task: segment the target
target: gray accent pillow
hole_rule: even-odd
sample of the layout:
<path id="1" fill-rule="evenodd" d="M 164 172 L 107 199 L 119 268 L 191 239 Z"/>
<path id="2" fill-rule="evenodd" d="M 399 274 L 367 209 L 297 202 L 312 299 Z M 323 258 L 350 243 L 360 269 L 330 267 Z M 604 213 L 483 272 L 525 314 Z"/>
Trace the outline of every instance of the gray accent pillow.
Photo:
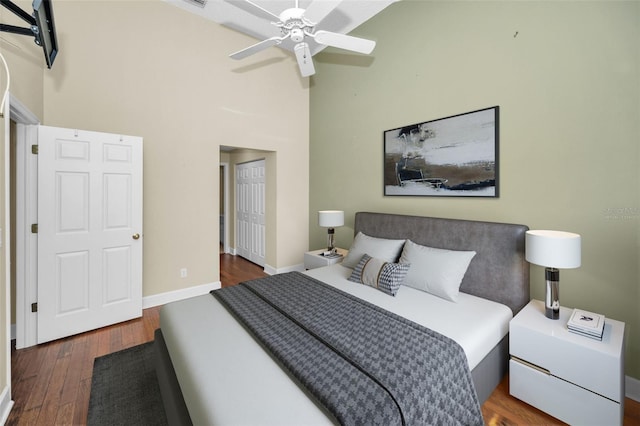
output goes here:
<path id="1" fill-rule="evenodd" d="M 475 251 L 457 251 L 434 248 L 417 244 L 407 239 L 400 259 L 401 263 L 410 263 L 412 266 L 404 280 L 405 285 L 430 293 L 450 301 L 456 302 L 459 294 L 459 288 L 470 263 L 476 253 Z"/>
<path id="2" fill-rule="evenodd" d="M 357 233 L 347 255 L 341 265 L 354 269 L 364 254 L 393 263 L 397 261 L 399 257 L 405 241 L 404 239 L 398 240 L 386 239 L 367 236 L 361 232 Z"/>
<path id="3" fill-rule="evenodd" d="M 411 266 L 406 263 L 390 263 L 380 259 L 373 258 L 365 253 L 350 275 L 349 281 L 367 285 L 376 288 L 381 291 L 392 296 L 395 296 Z"/>

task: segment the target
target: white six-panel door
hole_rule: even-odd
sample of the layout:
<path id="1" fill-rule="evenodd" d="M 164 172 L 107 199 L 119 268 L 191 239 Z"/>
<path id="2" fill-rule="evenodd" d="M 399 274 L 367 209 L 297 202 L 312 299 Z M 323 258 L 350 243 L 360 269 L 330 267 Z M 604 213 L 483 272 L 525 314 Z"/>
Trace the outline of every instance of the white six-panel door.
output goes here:
<path id="1" fill-rule="evenodd" d="M 236 210 L 237 254 L 261 266 L 265 266 L 265 253 L 266 249 L 265 234 L 265 200 L 266 176 L 265 159 L 236 165 L 236 192 L 237 206 Z"/>
<path id="2" fill-rule="evenodd" d="M 142 138 L 86 131 L 39 126 L 38 137 L 38 320 L 37 340 L 40 343 L 142 316 Z"/>

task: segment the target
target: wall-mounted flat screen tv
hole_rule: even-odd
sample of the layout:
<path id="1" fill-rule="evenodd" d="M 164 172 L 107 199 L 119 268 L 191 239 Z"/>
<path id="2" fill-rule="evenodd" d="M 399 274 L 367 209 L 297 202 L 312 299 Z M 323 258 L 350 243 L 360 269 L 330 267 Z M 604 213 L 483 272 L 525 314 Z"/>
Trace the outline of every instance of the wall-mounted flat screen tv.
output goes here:
<path id="1" fill-rule="evenodd" d="M 48 68 L 51 68 L 58 52 L 58 46 L 55 28 L 54 18 L 50 0 L 34 0 L 32 5 L 34 10 L 34 16 L 39 33 L 36 36 L 36 41 L 43 49 L 45 58 Z"/>
<path id="2" fill-rule="evenodd" d="M 0 0 L 0 6 L 4 7 L 29 24 L 28 28 L 5 24 L 0 23 L 0 32 L 6 32 L 35 37 L 35 43 L 42 47 L 48 68 L 51 68 L 58 52 L 58 46 L 55 25 L 51 0 L 33 0 L 32 6 L 33 10 L 32 15 L 22 9 L 10 0 Z"/>

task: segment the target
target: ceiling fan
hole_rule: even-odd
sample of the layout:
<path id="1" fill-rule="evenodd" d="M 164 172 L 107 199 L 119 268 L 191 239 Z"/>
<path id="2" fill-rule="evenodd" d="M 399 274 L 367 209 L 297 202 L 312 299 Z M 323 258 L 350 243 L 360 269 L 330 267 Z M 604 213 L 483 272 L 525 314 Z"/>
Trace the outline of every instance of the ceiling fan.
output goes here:
<path id="1" fill-rule="evenodd" d="M 315 70 L 309 45 L 305 40 L 312 39 L 318 44 L 330 46 L 365 54 L 371 53 L 377 44 L 373 41 L 330 31 L 320 30 L 316 28 L 343 0 L 313 0 L 306 9 L 299 8 L 299 1 L 295 0 L 295 7 L 286 9 L 277 15 L 250 0 L 225 0 L 228 2 L 254 15 L 270 20 L 273 25 L 280 28 L 281 36 L 272 37 L 241 50 L 231 54 L 231 58 L 239 60 L 261 51 L 269 47 L 281 44 L 284 40 L 291 40 L 294 44 L 293 50 L 303 77 L 313 75 Z"/>

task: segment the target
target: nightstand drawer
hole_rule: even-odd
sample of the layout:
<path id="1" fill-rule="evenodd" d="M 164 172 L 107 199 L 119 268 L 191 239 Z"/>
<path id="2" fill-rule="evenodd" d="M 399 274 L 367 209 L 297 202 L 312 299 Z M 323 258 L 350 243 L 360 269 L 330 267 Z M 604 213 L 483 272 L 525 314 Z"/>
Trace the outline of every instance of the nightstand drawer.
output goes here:
<path id="1" fill-rule="evenodd" d="M 585 425 L 605 425 L 622 424 L 623 414 L 623 404 L 621 404 L 563 380 L 530 367 L 512 358 L 509 363 L 510 389 L 511 395 L 567 423 Z"/>

